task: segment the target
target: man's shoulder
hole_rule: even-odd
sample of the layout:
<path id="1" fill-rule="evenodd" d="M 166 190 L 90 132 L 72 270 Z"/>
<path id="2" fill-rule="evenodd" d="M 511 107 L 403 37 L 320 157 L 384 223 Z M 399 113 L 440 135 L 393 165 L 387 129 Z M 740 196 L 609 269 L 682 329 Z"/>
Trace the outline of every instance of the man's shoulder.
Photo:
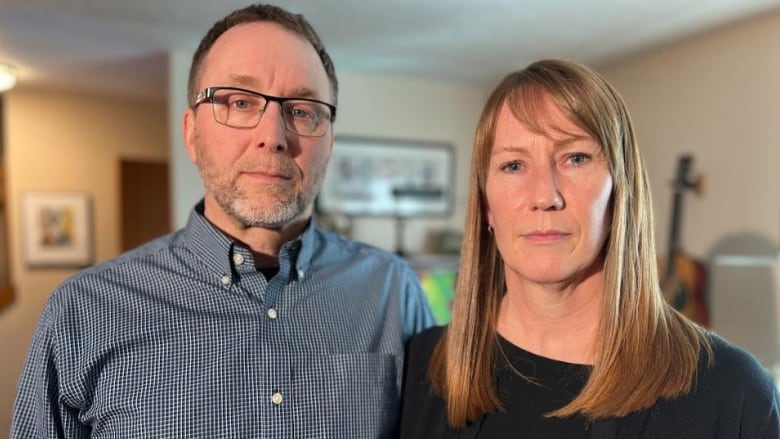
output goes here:
<path id="1" fill-rule="evenodd" d="M 396 254 L 368 243 L 361 241 L 345 237 L 323 229 L 317 228 L 316 230 L 319 241 L 327 254 L 332 255 L 356 256 L 362 259 L 368 259 L 390 265 L 396 264 L 401 265 L 408 266 L 408 262 L 404 259 Z"/>
<path id="2" fill-rule="evenodd" d="M 172 256 L 176 233 L 153 240 L 137 248 L 113 258 L 84 269 L 61 282 L 51 293 L 44 308 L 43 319 L 47 321 L 47 325 L 64 326 L 70 327 L 80 321 L 85 324 L 94 324 L 95 320 L 85 318 L 86 314 L 102 320 L 101 314 L 109 310 L 115 310 L 137 299 L 135 292 L 142 290 L 144 286 L 172 273 L 170 261 L 177 259 Z"/>
<path id="3" fill-rule="evenodd" d="M 161 263 L 160 259 L 165 259 L 173 253 L 180 232 L 174 232 L 148 242 L 117 256 L 82 270 L 70 277 L 60 284 L 55 293 L 80 285 L 87 284 L 101 278 L 121 278 L 126 279 L 134 277 L 143 277 L 143 273 L 154 266 L 162 267 L 165 262 Z"/>

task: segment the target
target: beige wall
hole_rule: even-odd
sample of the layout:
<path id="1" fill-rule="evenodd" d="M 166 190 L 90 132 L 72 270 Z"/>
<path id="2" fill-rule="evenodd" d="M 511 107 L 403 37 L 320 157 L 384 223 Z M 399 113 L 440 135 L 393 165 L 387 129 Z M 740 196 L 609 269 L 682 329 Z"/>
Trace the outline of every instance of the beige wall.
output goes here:
<path id="1" fill-rule="evenodd" d="M 678 154 L 688 152 L 695 154 L 696 167 L 705 177 L 705 193 L 700 197 L 686 193 L 682 235 L 683 248 L 692 254 L 702 258 L 725 253 L 766 253 L 780 244 L 780 116 L 780 11 L 618 63 L 600 70 L 618 87 L 626 100 L 634 119 L 652 183 L 660 250 L 665 249 L 671 211 L 672 182 Z"/>
<path id="2" fill-rule="evenodd" d="M 19 213 L 20 194 L 28 190 L 72 190 L 88 192 L 93 198 L 94 252 L 97 263 L 117 254 L 120 248 L 118 192 L 119 188 L 118 161 L 120 157 L 165 159 L 168 155 L 167 134 L 167 115 L 164 103 L 126 100 L 45 90 L 18 88 L 5 95 L 5 152 L 11 269 L 15 290 L 15 302 L 0 313 L 0 353 L 4 357 L 0 363 L 0 436 L 5 436 L 9 430 L 12 407 L 20 372 L 32 334 L 42 308 L 51 291 L 66 277 L 76 272 L 69 269 L 27 269 L 22 261 Z"/>
<path id="3" fill-rule="evenodd" d="M 708 298 L 710 309 L 710 328 L 730 341 L 748 350 L 767 366 L 780 371 L 780 215 L 780 74 L 780 16 L 778 12 L 651 52 L 601 69 L 623 94 L 632 113 L 645 156 L 653 190 L 659 250 L 665 251 L 670 220 L 674 172 L 678 155 L 685 152 L 694 154 L 697 171 L 705 176 L 705 191 L 701 197 L 686 193 L 681 241 L 683 250 L 709 263 Z"/>

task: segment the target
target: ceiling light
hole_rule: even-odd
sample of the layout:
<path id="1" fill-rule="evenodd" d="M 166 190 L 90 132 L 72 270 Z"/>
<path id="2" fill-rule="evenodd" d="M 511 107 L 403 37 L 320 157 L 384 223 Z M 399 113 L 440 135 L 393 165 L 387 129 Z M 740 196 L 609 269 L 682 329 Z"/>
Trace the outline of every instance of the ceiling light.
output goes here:
<path id="1" fill-rule="evenodd" d="M 6 91 L 10 89 L 15 85 L 16 81 L 16 77 L 17 73 L 15 68 L 8 64 L 0 63 L 0 92 Z"/>

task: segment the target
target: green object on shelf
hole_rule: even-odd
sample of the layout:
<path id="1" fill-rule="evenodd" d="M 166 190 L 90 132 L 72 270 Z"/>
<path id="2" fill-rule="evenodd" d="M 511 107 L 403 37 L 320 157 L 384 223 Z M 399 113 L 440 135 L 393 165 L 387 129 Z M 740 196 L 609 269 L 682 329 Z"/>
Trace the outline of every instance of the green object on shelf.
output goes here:
<path id="1" fill-rule="evenodd" d="M 435 319 L 438 325 L 447 325 L 451 319 L 452 302 L 455 291 L 454 287 L 455 277 L 455 272 L 450 270 L 443 271 L 426 271 L 419 274 L 422 287 L 431 307 Z"/>

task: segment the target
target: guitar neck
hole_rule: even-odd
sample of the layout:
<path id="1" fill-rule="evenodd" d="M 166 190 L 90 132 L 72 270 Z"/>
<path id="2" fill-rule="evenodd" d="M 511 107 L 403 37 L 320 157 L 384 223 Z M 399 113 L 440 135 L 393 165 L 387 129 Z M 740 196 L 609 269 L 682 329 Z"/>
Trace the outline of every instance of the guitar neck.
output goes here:
<path id="1" fill-rule="evenodd" d="M 683 200 L 684 192 L 689 188 L 688 179 L 688 175 L 692 162 L 692 157 L 685 155 L 680 158 L 674 185 L 674 191 L 671 220 L 667 253 L 666 276 L 667 280 L 675 274 L 675 267 L 674 260 L 680 249 L 681 220 L 682 216 Z"/>

